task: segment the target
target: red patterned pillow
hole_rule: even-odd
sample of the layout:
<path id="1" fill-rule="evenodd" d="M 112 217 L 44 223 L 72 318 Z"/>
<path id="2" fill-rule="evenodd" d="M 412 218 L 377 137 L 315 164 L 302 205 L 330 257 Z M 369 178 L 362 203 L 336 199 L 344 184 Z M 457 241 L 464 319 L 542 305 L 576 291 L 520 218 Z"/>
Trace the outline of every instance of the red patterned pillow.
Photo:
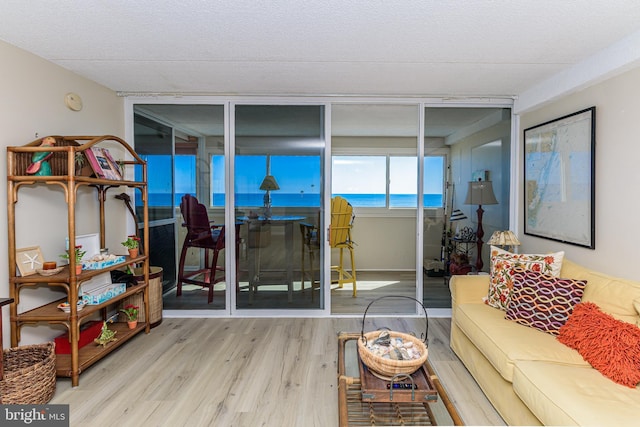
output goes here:
<path id="1" fill-rule="evenodd" d="M 491 246 L 491 252 L 490 283 L 488 294 L 485 302 L 491 306 L 506 311 L 509 304 L 509 299 L 513 282 L 511 275 L 511 271 L 515 268 L 521 268 L 553 276 L 558 278 L 560 272 L 564 255 L 563 251 L 550 254 L 516 254 Z"/>
<path id="2" fill-rule="evenodd" d="M 578 351 L 587 362 L 604 375 L 617 383 L 634 388 L 640 383 L 640 328 L 632 324 L 618 320 L 600 310 L 595 303 L 586 302 L 575 305 L 573 313 L 563 327 L 560 328 L 558 340 L 564 344 Z"/>
<path id="3" fill-rule="evenodd" d="M 557 335 L 560 328 L 568 319 L 575 305 L 580 302 L 587 282 L 583 280 L 562 279 L 544 275 L 538 272 L 521 269 L 514 269 L 511 273 L 513 284 L 509 305 L 504 318 L 534 328 L 553 335 Z"/>

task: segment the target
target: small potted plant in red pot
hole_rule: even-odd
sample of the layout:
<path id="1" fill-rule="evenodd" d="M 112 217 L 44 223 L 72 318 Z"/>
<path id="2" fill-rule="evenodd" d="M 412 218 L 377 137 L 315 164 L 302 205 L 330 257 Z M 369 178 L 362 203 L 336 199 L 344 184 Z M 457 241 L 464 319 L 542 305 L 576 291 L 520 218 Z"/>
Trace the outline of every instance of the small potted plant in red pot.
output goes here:
<path id="1" fill-rule="evenodd" d="M 123 242 L 121 242 L 122 245 L 128 249 L 130 257 L 133 258 L 137 257 L 139 253 L 139 248 L 140 238 L 134 235 L 129 235 L 131 236 L 128 236 L 127 240 Z"/>
<path id="2" fill-rule="evenodd" d="M 129 329 L 133 329 L 137 326 L 139 307 L 130 304 L 119 310 L 125 315 Z"/>

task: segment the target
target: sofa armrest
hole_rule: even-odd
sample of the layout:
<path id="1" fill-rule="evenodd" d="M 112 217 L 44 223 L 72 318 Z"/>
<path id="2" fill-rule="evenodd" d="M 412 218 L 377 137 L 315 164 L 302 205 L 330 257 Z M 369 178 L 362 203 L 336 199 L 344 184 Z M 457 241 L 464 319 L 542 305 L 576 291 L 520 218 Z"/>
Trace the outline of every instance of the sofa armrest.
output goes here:
<path id="1" fill-rule="evenodd" d="M 452 299 L 452 307 L 462 304 L 471 303 L 483 304 L 482 298 L 486 297 L 489 289 L 489 275 L 452 275 L 449 282 Z"/>

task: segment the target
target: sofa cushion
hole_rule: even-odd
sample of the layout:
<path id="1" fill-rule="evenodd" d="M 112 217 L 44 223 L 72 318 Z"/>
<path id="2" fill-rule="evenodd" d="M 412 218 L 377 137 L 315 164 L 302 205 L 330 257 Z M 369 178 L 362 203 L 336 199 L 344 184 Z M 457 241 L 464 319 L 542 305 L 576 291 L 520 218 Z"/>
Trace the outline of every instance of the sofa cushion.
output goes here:
<path id="1" fill-rule="evenodd" d="M 454 320 L 456 324 L 483 354 L 507 382 L 512 380 L 514 362 L 521 360 L 542 360 L 584 366 L 589 366 L 577 352 L 558 342 L 554 336 L 504 319 L 504 312 L 484 304 L 462 304 L 457 307 Z"/>
<path id="2" fill-rule="evenodd" d="M 521 268 L 539 272 L 557 277 L 561 271 L 562 261 L 564 256 L 564 252 L 558 252 L 551 254 L 514 254 L 491 245 L 491 251 L 490 282 L 488 294 L 485 302 L 491 306 L 506 311 L 509 301 L 512 285 L 512 276 L 511 271 L 515 268 Z"/>
<path id="3" fill-rule="evenodd" d="M 615 318 L 621 320 L 640 326 L 640 319 L 638 310 L 634 305 L 634 301 L 640 301 L 640 282 L 612 277 L 586 268 L 575 263 L 565 260 L 562 266 L 561 277 L 567 277 L 575 279 L 587 280 L 588 283 L 584 291 L 582 302 L 592 302 L 599 306 L 602 311 L 611 315 Z"/>
<path id="4" fill-rule="evenodd" d="M 561 364 L 542 361 L 518 361 L 514 369 L 513 388 L 516 393 L 540 421 L 546 425 L 636 426 L 640 412 L 640 388 L 631 389 L 612 382 L 591 367 Z"/>
<path id="5" fill-rule="evenodd" d="M 505 315 L 506 319 L 514 321 L 522 325 L 534 328 L 556 336 L 561 326 L 565 324 L 575 305 L 579 303 L 582 297 L 586 281 L 567 279 L 562 279 L 542 274 L 538 272 L 521 269 L 514 269 L 512 274 L 513 280 L 513 287 L 508 308 Z"/>
<path id="6" fill-rule="evenodd" d="M 634 388 L 640 383 L 640 327 L 618 320 L 599 310 L 598 306 L 592 303 L 583 303 L 576 306 L 574 312 L 566 323 L 560 330 L 558 341 L 578 351 L 591 365 L 605 376 L 620 384 Z"/>

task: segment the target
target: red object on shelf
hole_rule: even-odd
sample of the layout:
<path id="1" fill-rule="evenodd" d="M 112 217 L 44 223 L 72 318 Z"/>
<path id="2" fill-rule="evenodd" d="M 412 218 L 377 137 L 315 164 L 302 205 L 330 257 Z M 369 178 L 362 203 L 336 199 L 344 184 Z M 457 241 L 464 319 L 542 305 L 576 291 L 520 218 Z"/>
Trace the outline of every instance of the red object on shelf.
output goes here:
<path id="1" fill-rule="evenodd" d="M 100 335 L 102 327 L 102 321 L 93 321 L 87 323 L 85 328 L 80 331 L 80 336 L 78 342 L 78 348 L 81 348 L 92 342 L 96 338 Z M 55 350 L 56 354 L 70 354 L 71 352 L 68 333 L 59 336 L 54 339 L 55 343 Z"/>

